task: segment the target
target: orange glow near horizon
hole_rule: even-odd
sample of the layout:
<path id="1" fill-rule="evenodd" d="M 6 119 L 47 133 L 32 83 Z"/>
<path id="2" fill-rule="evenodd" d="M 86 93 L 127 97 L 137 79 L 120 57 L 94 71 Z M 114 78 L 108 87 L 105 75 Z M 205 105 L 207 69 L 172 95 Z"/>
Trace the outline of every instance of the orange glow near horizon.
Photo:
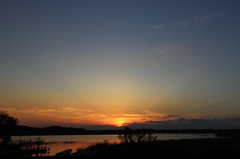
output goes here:
<path id="1" fill-rule="evenodd" d="M 8 112 L 10 116 L 16 117 L 20 121 L 19 125 L 31 126 L 36 127 L 44 127 L 57 125 L 60 126 L 66 126 L 77 127 L 87 125 L 99 125 L 106 126 L 121 127 L 130 125 L 132 123 L 145 123 L 148 121 L 155 121 L 174 120 L 180 118 L 180 116 L 169 115 L 150 111 L 146 110 L 140 110 L 126 114 L 122 113 L 116 114 L 104 113 L 100 113 L 96 111 L 89 109 L 79 109 L 72 107 L 66 107 L 59 109 L 39 109 L 35 108 L 31 109 L 23 109 L 21 110 L 13 108 L 0 108 L 0 109 Z M 193 114 L 189 116 L 181 116 L 187 118 L 201 118 Z"/>

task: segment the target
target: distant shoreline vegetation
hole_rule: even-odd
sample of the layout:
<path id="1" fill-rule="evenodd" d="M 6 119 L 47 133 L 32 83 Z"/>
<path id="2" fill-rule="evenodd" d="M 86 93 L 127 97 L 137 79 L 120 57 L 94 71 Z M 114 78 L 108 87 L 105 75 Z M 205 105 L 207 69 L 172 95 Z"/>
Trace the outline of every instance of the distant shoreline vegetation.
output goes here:
<path id="1" fill-rule="evenodd" d="M 15 136 L 22 136 L 41 135 L 92 135 L 111 134 L 120 134 L 124 133 L 124 130 L 87 130 L 83 128 L 64 127 L 58 126 L 53 126 L 41 128 L 32 127 L 24 126 L 17 126 L 15 131 L 14 131 L 12 135 Z M 220 137 L 240 137 L 240 129 L 163 129 L 159 130 L 153 129 L 146 129 L 144 130 L 148 133 L 197 133 L 204 134 L 211 133 L 215 134 Z"/>

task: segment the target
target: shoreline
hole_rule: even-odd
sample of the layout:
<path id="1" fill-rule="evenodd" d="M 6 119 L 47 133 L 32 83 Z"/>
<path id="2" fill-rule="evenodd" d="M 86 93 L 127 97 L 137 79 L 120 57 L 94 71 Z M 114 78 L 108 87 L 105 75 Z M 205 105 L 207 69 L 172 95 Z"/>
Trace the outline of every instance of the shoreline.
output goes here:
<path id="1" fill-rule="evenodd" d="M 191 139 L 169 140 L 158 140 L 150 142 L 146 142 L 129 144 L 119 144 L 97 143 L 87 148 L 89 150 L 93 151 L 97 151 L 96 155 L 91 157 L 92 158 L 100 159 L 101 158 L 109 159 L 112 158 L 118 159 L 147 158 L 161 155 L 161 158 L 174 158 L 178 157 L 193 158 L 193 159 L 198 158 L 235 158 L 240 157 L 240 138 L 215 138 L 213 139 Z M 71 158 L 78 158 L 73 156 L 60 157 L 52 156 L 38 156 L 26 157 L 8 156 L 3 159 L 34 159 L 41 158 L 48 159 L 60 158 L 64 159 Z M 84 156 L 83 158 L 89 158 Z"/>

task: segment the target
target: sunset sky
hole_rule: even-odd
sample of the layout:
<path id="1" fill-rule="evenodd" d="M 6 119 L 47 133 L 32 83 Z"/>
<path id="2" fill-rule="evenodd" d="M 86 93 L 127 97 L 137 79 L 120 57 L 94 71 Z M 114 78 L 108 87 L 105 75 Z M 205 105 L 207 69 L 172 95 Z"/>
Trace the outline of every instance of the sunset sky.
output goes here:
<path id="1" fill-rule="evenodd" d="M 191 128 L 240 128 L 240 0 L 234 0 L 97 0 L 0 0 L 0 109 L 19 119 L 21 125 L 40 127 L 55 125 L 78 127 L 89 129 L 110 129 L 122 126 L 153 128 L 161 129 L 166 128 L 172 129 Z"/>

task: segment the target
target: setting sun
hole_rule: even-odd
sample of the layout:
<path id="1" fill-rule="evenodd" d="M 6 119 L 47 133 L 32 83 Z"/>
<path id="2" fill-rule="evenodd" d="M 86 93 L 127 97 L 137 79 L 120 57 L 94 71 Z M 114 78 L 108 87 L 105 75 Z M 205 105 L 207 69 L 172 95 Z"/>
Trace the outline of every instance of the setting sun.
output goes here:
<path id="1" fill-rule="evenodd" d="M 114 121 L 114 125 L 117 125 L 115 126 L 120 127 L 124 125 L 125 122 L 126 124 L 126 119 L 124 118 L 118 118 L 114 119 L 113 123 Z"/>

